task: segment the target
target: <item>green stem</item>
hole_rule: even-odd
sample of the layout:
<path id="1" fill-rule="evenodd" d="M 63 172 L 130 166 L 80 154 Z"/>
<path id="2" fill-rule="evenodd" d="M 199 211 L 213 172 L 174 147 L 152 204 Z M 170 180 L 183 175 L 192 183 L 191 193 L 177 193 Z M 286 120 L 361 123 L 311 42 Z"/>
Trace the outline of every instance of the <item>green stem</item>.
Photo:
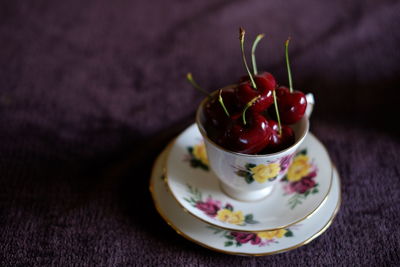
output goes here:
<path id="1" fill-rule="evenodd" d="M 256 97 L 249 101 L 246 105 L 242 113 L 243 124 L 246 125 L 247 122 L 246 121 L 245 115 L 249 107 L 250 107 L 261 97 L 260 95 Z"/>
<path id="2" fill-rule="evenodd" d="M 254 79 L 249 69 L 245 55 L 244 50 L 244 39 L 245 33 L 244 29 L 240 27 L 239 31 L 240 35 L 239 38 L 241 47 L 242 57 L 243 62 L 247 72 L 248 72 L 249 77 L 251 81 L 252 87 L 256 89 L 257 89 Z"/>
<path id="3" fill-rule="evenodd" d="M 288 73 L 289 85 L 290 93 L 294 92 L 293 91 L 293 86 L 291 72 L 289 58 L 288 52 L 288 48 L 290 40 L 290 37 L 286 40 L 285 45 L 285 53 L 287 69 Z"/>
<path id="4" fill-rule="evenodd" d="M 208 96 L 210 96 L 210 94 L 204 89 L 194 80 L 192 75 L 191 73 L 187 73 L 186 77 L 189 83 L 196 89 L 202 93 Z"/>
<path id="5" fill-rule="evenodd" d="M 258 74 L 256 62 L 255 53 L 256 48 L 258 44 L 265 35 L 263 34 L 258 34 L 254 42 L 253 43 L 251 53 L 253 69 L 254 76 Z"/>
<path id="6" fill-rule="evenodd" d="M 278 123 L 279 135 L 283 134 L 282 133 L 282 130 L 280 118 L 278 106 L 276 94 L 276 92 L 277 91 L 273 90 L 273 96 L 275 109 Z"/>
<path id="7" fill-rule="evenodd" d="M 222 89 L 219 90 L 219 95 L 218 100 L 222 107 L 225 113 L 229 118 L 230 116 L 230 115 L 225 105 L 224 104 L 223 99 L 221 93 L 222 95 Z"/>

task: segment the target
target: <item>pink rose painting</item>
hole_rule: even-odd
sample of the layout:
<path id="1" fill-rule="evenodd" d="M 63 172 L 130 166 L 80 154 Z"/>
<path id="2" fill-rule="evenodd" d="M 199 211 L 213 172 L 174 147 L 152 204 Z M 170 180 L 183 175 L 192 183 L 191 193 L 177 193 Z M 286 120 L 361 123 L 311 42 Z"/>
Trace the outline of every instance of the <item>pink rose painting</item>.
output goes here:
<path id="1" fill-rule="evenodd" d="M 302 200 L 306 199 L 309 195 L 318 194 L 318 184 L 316 180 L 317 176 L 317 167 L 309 158 L 307 154 L 307 150 L 306 149 L 297 153 L 293 159 L 293 161 L 289 167 L 287 173 L 281 181 L 283 184 L 283 189 L 286 195 L 294 195 L 288 200 L 288 205 L 293 209 L 298 205 L 302 204 Z"/>

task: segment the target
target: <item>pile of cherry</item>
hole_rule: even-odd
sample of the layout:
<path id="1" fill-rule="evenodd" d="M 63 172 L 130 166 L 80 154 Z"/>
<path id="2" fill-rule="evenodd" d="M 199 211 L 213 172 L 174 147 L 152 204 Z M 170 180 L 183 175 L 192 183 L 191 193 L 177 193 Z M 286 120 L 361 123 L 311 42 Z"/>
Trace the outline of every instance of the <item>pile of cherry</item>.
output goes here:
<path id="1" fill-rule="evenodd" d="M 273 75 L 267 72 L 258 73 L 255 60 L 254 53 L 258 43 L 264 35 L 258 35 L 252 46 L 252 53 L 253 73 L 249 71 L 244 51 L 244 30 L 240 28 L 240 38 L 243 62 L 248 75 L 240 79 L 237 85 L 217 91 L 212 94 L 208 94 L 208 98 L 203 108 L 203 114 L 204 120 L 203 124 L 209 138 L 219 145 L 231 151 L 248 154 L 265 154 L 274 153 L 286 149 L 295 143 L 295 133 L 289 125 L 296 123 L 303 117 L 307 104 L 306 97 L 302 92 L 293 90 L 288 54 L 289 39 L 285 43 L 286 64 L 289 78 L 289 88 L 278 85 Z M 194 87 L 205 92 L 193 79 L 190 72 L 187 77 Z"/>

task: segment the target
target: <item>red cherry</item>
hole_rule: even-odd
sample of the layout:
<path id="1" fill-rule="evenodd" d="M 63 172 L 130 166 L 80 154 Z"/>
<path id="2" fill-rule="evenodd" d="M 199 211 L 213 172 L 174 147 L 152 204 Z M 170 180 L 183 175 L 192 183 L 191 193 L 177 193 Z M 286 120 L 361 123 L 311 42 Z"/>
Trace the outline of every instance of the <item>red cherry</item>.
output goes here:
<path id="1" fill-rule="evenodd" d="M 293 86 L 290 67 L 288 49 L 290 38 L 285 42 L 285 55 L 287 70 L 288 72 L 289 88 L 281 86 L 276 91 L 279 113 L 282 124 L 292 124 L 300 120 L 303 116 L 305 112 L 307 105 L 307 101 L 305 96 L 302 92 L 293 90 Z"/>
<path id="2" fill-rule="evenodd" d="M 307 101 L 305 96 L 302 92 L 298 91 L 293 91 L 292 94 L 287 87 L 280 86 L 276 91 L 279 112 L 281 120 L 283 124 L 292 124 L 300 120 L 303 116 L 305 112 L 307 105 Z M 274 112 L 271 110 L 270 114 L 274 117 Z"/>
<path id="3" fill-rule="evenodd" d="M 218 100 L 218 94 L 215 94 L 204 106 L 204 113 L 206 122 L 210 123 L 213 127 L 220 128 L 225 128 L 230 119 L 226 114 L 222 106 Z M 221 91 L 221 96 L 226 107 L 229 112 L 232 113 L 239 111 L 239 107 L 236 101 L 235 88 L 228 88 Z"/>
<path id="4" fill-rule="evenodd" d="M 261 96 L 254 104 L 250 109 L 255 112 L 261 112 L 267 109 L 273 102 L 273 96 L 272 91 L 276 88 L 276 83 L 275 79 L 271 74 L 267 72 L 263 72 L 254 76 L 254 80 L 257 86 L 257 89 L 253 88 L 247 76 L 247 81 L 241 83 L 236 89 L 236 94 L 237 102 L 244 105 L 256 97 Z M 241 78 L 245 79 L 246 77 Z"/>
<path id="5" fill-rule="evenodd" d="M 221 137 L 224 133 L 231 119 L 225 112 L 221 104 L 218 100 L 219 95 L 215 93 L 205 104 L 203 109 L 204 115 L 204 126 L 207 133 L 210 138 L 215 141 Z M 238 112 L 241 108 L 237 105 L 235 93 L 234 88 L 228 88 L 221 91 L 221 96 L 225 105 L 227 109 L 230 113 L 234 113 Z"/>
<path id="6" fill-rule="evenodd" d="M 242 113 L 237 113 L 231 116 L 231 122 L 226 131 L 223 137 L 220 141 L 220 144 L 224 147 L 230 150 L 241 153 L 250 154 L 255 154 L 259 152 L 265 148 L 268 144 L 269 139 L 271 134 L 271 130 L 268 125 L 268 121 L 261 114 L 249 112 L 246 115 L 247 122 L 245 126 L 242 119 Z"/>
<path id="7" fill-rule="evenodd" d="M 295 138 L 294 131 L 289 126 L 283 125 L 282 126 L 282 132 L 283 133 L 279 134 L 279 127 L 277 122 L 273 120 L 268 120 L 269 125 L 271 129 L 271 135 L 267 147 L 261 152 L 266 154 L 270 153 L 274 153 L 285 149 L 289 147 L 295 143 Z"/>

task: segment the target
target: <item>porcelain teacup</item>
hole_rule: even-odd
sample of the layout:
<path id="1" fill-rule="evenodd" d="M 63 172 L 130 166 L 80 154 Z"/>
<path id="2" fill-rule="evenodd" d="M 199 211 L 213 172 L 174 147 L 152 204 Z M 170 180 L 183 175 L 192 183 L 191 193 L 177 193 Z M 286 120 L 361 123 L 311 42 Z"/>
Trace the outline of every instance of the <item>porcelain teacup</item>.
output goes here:
<path id="1" fill-rule="evenodd" d="M 286 173 L 298 148 L 306 137 L 309 130 L 309 116 L 311 112 L 314 101 L 312 94 L 307 94 L 308 105 L 306 113 L 300 121 L 290 126 L 294 131 L 295 135 L 295 143 L 291 146 L 281 151 L 275 153 L 269 154 L 252 155 L 239 153 L 231 151 L 215 143 L 208 135 L 204 126 L 205 119 L 204 112 L 204 106 L 210 98 L 205 98 L 198 107 L 196 115 L 196 123 L 202 136 L 203 136 L 209 162 L 211 168 L 218 178 L 222 189 L 226 194 L 235 199 L 243 201 L 256 201 L 264 198 L 271 194 L 275 185 Z M 217 94 L 215 91 L 212 95 Z"/>

